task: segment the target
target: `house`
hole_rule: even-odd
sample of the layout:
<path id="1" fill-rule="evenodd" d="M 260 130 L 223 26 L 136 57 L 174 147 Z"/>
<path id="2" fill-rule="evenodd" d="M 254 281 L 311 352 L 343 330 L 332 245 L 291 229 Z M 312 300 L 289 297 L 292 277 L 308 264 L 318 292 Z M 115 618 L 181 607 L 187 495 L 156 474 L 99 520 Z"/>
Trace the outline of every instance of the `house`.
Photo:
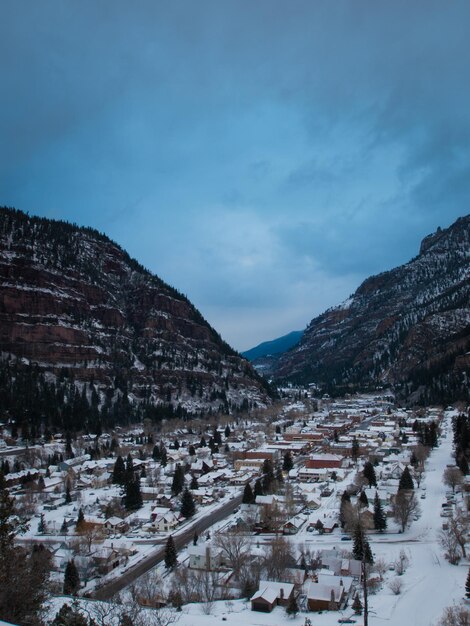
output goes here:
<path id="1" fill-rule="evenodd" d="M 288 520 L 282 527 L 284 535 L 291 535 L 296 534 L 304 523 L 306 520 L 301 518 L 297 516 Z"/>
<path id="2" fill-rule="evenodd" d="M 251 598 L 251 610 L 263 612 L 271 612 L 276 605 L 281 605 L 286 606 L 294 592 L 294 584 L 285 582 L 264 581 L 260 580 L 258 590 Z"/>
<path id="3" fill-rule="evenodd" d="M 345 590 L 343 586 L 342 581 L 338 576 L 331 576 L 331 581 L 324 579 L 326 582 L 321 583 L 315 582 L 310 583 L 307 590 L 307 606 L 310 611 L 339 610 L 345 598 Z"/>
<path id="4" fill-rule="evenodd" d="M 115 516 L 109 518 L 105 521 L 104 526 L 106 532 L 111 533 L 125 533 L 129 528 L 128 523 L 124 520 Z"/>
<path id="5" fill-rule="evenodd" d="M 212 545 L 203 544 L 203 545 L 188 546 L 189 562 L 190 569 L 207 570 L 212 570 L 227 569 L 226 557 L 224 555 L 222 550 Z"/>
<path id="6" fill-rule="evenodd" d="M 171 511 L 169 511 L 162 514 L 157 515 L 152 522 L 152 526 L 159 532 L 167 532 L 173 530 L 179 523 L 179 518 L 176 514 Z"/>

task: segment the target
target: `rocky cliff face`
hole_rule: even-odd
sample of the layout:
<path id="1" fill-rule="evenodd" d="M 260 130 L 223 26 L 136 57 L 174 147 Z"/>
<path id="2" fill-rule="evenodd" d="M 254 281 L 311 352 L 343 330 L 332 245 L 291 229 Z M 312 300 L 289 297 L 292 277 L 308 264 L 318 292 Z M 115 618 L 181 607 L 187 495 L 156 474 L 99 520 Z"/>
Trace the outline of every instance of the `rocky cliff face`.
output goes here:
<path id="1" fill-rule="evenodd" d="M 277 378 L 319 383 L 342 390 L 393 385 L 401 395 L 413 400 L 430 401 L 446 401 L 469 398 L 470 370 L 470 216 L 461 218 L 446 230 L 441 230 L 423 240 L 419 255 L 407 264 L 366 280 L 349 300 L 314 319 L 309 325 L 299 346 L 284 354 L 278 362 L 275 374 Z"/>
<path id="2" fill-rule="evenodd" d="M 248 364 L 224 342 L 186 298 L 130 258 L 120 247 L 98 232 L 65 223 L 31 217 L 18 211 L 0 208 L 0 350 L 4 361 L 34 367 L 50 381 L 71 377 L 76 387 L 89 396 L 95 390 L 102 404 L 104 399 L 125 395 L 131 406 L 144 402 L 148 405 L 169 406 L 182 412 L 218 411 L 264 403 L 268 398 L 267 386 Z"/>

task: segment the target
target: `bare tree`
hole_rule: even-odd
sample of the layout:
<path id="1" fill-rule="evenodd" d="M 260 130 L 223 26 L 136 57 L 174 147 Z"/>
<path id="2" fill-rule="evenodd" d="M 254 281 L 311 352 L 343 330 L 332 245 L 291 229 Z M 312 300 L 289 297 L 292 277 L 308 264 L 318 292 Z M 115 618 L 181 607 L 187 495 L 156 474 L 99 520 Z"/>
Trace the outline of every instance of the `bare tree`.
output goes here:
<path id="1" fill-rule="evenodd" d="M 461 556 L 461 552 L 459 544 L 454 534 L 448 526 L 439 532 L 439 541 L 441 546 L 445 552 L 445 557 L 452 565 L 457 565 L 460 560 Z"/>
<path id="2" fill-rule="evenodd" d="M 454 494 L 456 487 L 461 486 L 464 480 L 464 476 L 461 470 L 457 467 L 447 467 L 444 472 L 443 477 L 443 483 L 447 486 L 451 488 Z"/>
<path id="3" fill-rule="evenodd" d="M 286 570 L 295 565 L 295 559 L 292 550 L 291 543 L 283 537 L 276 537 L 269 546 L 268 552 L 265 558 L 264 563 L 268 580 L 281 581 L 285 579 L 286 575 Z"/>
<path id="4" fill-rule="evenodd" d="M 460 606 L 447 607 L 444 612 L 439 622 L 439 626 L 470 626 L 470 613 L 468 609 L 464 606 L 460 605 Z"/>
<path id="5" fill-rule="evenodd" d="M 448 527 L 449 531 L 453 534 L 459 546 L 462 553 L 463 558 L 467 558 L 465 547 L 466 541 L 468 536 L 469 526 L 469 519 L 465 512 L 459 509 L 458 509 L 452 517 L 448 518 Z"/>
<path id="6" fill-rule="evenodd" d="M 402 587 L 402 581 L 400 578 L 396 577 L 389 582 L 389 587 L 391 590 L 395 595 L 399 595 L 401 593 Z"/>
<path id="7" fill-rule="evenodd" d="M 420 509 L 418 501 L 413 491 L 403 490 L 399 490 L 396 495 L 392 508 L 392 512 L 395 520 L 401 525 L 402 532 L 404 532 L 407 527 L 411 522 L 412 517 L 420 515 Z"/>
<path id="8" fill-rule="evenodd" d="M 217 533 L 214 540 L 214 546 L 218 548 L 221 552 L 234 572 L 235 576 L 239 576 L 241 570 L 250 557 L 250 550 L 251 542 L 249 536 L 245 533 L 240 531 Z"/>

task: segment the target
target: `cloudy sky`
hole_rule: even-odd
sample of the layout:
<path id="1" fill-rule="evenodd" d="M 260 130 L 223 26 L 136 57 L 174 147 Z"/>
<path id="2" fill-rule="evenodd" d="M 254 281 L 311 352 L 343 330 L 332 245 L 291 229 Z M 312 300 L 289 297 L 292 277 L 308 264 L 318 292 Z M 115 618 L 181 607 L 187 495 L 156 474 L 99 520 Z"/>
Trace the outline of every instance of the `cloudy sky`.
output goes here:
<path id="1" fill-rule="evenodd" d="M 155 273 L 187 295 L 229 343 L 240 350 L 306 326 L 311 318 L 348 297 L 366 276 L 389 269 L 416 256 L 422 237 L 470 212 L 470 3 L 466 0 L 392 0 L 164 0 L 4 0 L 0 6 L 0 203 L 37 214 L 93 226 L 109 235 Z"/>

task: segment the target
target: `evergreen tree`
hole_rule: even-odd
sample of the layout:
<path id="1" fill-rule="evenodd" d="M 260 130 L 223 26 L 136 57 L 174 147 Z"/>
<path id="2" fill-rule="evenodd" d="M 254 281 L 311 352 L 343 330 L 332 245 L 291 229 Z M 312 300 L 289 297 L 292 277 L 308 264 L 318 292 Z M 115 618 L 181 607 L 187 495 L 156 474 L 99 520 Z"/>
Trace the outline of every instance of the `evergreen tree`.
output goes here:
<path id="1" fill-rule="evenodd" d="M 44 534 L 47 530 L 44 514 L 41 513 L 40 518 L 40 520 L 38 526 L 38 531 L 40 534 Z"/>
<path id="2" fill-rule="evenodd" d="M 339 516 L 342 529 L 348 521 L 349 513 L 351 510 L 351 499 L 349 493 L 345 490 L 341 496 L 340 511 Z"/>
<path id="3" fill-rule="evenodd" d="M 176 466 L 171 488 L 173 495 L 178 495 L 183 491 L 185 479 L 184 474 L 184 468 L 178 463 Z"/>
<path id="4" fill-rule="evenodd" d="M 295 618 L 295 617 L 299 611 L 299 607 L 296 598 L 295 593 L 293 592 L 290 597 L 288 603 L 286 607 L 286 611 L 287 615 L 291 616 Z"/>
<path id="5" fill-rule="evenodd" d="M 230 436 L 231 432 L 229 425 L 227 425 L 224 432 L 225 436 L 225 438 L 228 438 Z"/>
<path id="6" fill-rule="evenodd" d="M 466 590 L 466 596 L 469 600 L 470 598 L 470 569 L 469 569 L 466 580 L 465 588 Z"/>
<path id="7" fill-rule="evenodd" d="M 195 456 L 196 454 L 195 448 L 194 445 L 190 445 L 188 449 L 188 454 L 191 456 Z"/>
<path id="8" fill-rule="evenodd" d="M 71 493 L 70 489 L 70 485 L 68 481 L 67 480 L 67 484 L 65 498 L 65 504 L 70 504 L 72 501 Z"/>
<path id="9" fill-rule="evenodd" d="M 289 472 L 293 467 L 294 466 L 293 462 L 292 457 L 289 451 L 287 451 L 284 456 L 283 459 L 283 469 L 285 472 Z"/>
<path id="10" fill-rule="evenodd" d="M 351 456 L 354 462 L 356 462 L 358 458 L 359 454 L 359 444 L 356 437 L 354 436 L 352 441 L 351 448 Z"/>
<path id="11" fill-rule="evenodd" d="M 253 491 L 249 482 L 245 485 L 242 501 L 243 504 L 254 504 L 255 500 L 255 495 L 254 497 Z"/>
<path id="12" fill-rule="evenodd" d="M 369 461 L 365 463 L 363 471 L 363 475 L 369 483 L 369 487 L 377 486 L 377 482 L 376 477 L 375 470 L 371 462 Z"/>
<path id="13" fill-rule="evenodd" d="M 196 475 L 193 475 L 190 484 L 190 489 L 195 490 L 193 489 L 198 489 L 199 487 Z"/>
<path id="14" fill-rule="evenodd" d="M 65 603 L 58 612 L 55 617 L 51 625 L 52 626 L 96 626 L 96 623 L 93 621 L 88 621 L 86 617 L 81 614 L 79 610 L 71 607 Z"/>
<path id="15" fill-rule="evenodd" d="M 368 507 L 369 503 L 367 496 L 368 495 L 364 492 L 366 491 L 361 491 L 359 498 L 358 498 L 360 505 L 364 507 Z"/>
<path id="16" fill-rule="evenodd" d="M 117 484 L 122 486 L 125 484 L 126 476 L 126 470 L 123 458 L 119 455 L 116 459 L 113 470 L 112 479 L 112 484 Z"/>
<path id="17" fill-rule="evenodd" d="M 161 449 L 160 453 L 161 457 L 160 463 L 162 467 L 165 467 L 167 464 L 167 452 L 165 447 L 163 446 Z"/>
<path id="18" fill-rule="evenodd" d="M 383 532 L 387 526 L 387 522 L 386 517 L 383 511 L 381 503 L 377 491 L 374 498 L 374 528 L 380 532 Z"/>
<path id="19" fill-rule="evenodd" d="M 79 574 L 73 559 L 67 563 L 64 575 L 64 579 L 63 590 L 64 595 L 76 595 L 80 587 L 80 579 Z"/>
<path id="20" fill-rule="evenodd" d="M 61 534 L 66 535 L 68 534 L 68 528 L 67 523 L 65 517 L 62 524 L 60 530 Z"/>
<path id="21" fill-rule="evenodd" d="M 185 489 L 183 493 L 181 503 L 181 507 L 180 511 L 182 516 L 188 519 L 194 515 L 196 509 L 192 494 L 188 489 Z"/>
<path id="22" fill-rule="evenodd" d="M 140 484 L 140 478 L 137 477 L 130 481 L 125 484 L 124 491 L 124 504 L 125 508 L 129 511 L 133 511 L 137 510 L 142 507 L 143 502 Z"/>
<path id="23" fill-rule="evenodd" d="M 204 436 L 202 436 L 200 442 L 199 447 L 207 447 L 207 444 L 205 439 Z"/>
<path id="24" fill-rule="evenodd" d="M 80 508 L 78 514 L 76 525 L 76 531 L 79 532 L 81 531 L 85 523 L 85 520 L 83 511 L 81 507 Z"/>
<path id="25" fill-rule="evenodd" d="M 154 461 L 159 461 L 161 458 L 161 454 L 160 447 L 157 445 L 155 445 L 152 452 L 152 457 Z"/>
<path id="26" fill-rule="evenodd" d="M 124 481 L 124 485 L 128 483 L 130 483 L 134 481 L 134 471 L 133 460 L 131 454 L 129 453 L 126 460 L 125 474 Z"/>
<path id="27" fill-rule="evenodd" d="M 461 471 L 465 476 L 469 474 L 469 465 L 466 456 L 462 454 L 459 459 L 458 464 L 458 466 Z"/>
<path id="28" fill-rule="evenodd" d="M 359 526 L 357 526 L 354 532 L 354 536 L 353 555 L 356 560 L 364 561 L 371 564 L 373 563 L 373 558 L 369 543 L 362 528 Z"/>
<path id="29" fill-rule="evenodd" d="M 351 607 L 354 611 L 356 615 L 361 615 L 362 613 L 362 604 L 358 594 L 356 593 L 353 603 Z"/>
<path id="30" fill-rule="evenodd" d="M 170 534 L 166 543 L 165 548 L 164 558 L 165 566 L 168 569 L 173 568 L 177 563 L 177 554 L 176 549 L 173 538 Z"/>
<path id="31" fill-rule="evenodd" d="M 199 538 L 199 534 L 198 536 L 197 531 L 195 531 L 193 537 L 193 545 L 196 546 Z"/>
<path id="32" fill-rule="evenodd" d="M 403 490 L 412 490 L 414 489 L 414 485 L 408 465 L 404 468 L 404 469 L 400 478 L 399 482 L 398 491 Z"/>
<path id="33" fill-rule="evenodd" d="M 362 561 L 364 553 L 364 533 L 361 527 L 357 526 L 354 532 L 354 539 L 353 550 L 352 550 L 354 558 Z"/>
<path id="34" fill-rule="evenodd" d="M 261 495 L 263 495 L 263 487 L 260 479 L 259 478 L 255 481 L 254 490 L 254 498 L 256 501 L 256 496 Z"/>

